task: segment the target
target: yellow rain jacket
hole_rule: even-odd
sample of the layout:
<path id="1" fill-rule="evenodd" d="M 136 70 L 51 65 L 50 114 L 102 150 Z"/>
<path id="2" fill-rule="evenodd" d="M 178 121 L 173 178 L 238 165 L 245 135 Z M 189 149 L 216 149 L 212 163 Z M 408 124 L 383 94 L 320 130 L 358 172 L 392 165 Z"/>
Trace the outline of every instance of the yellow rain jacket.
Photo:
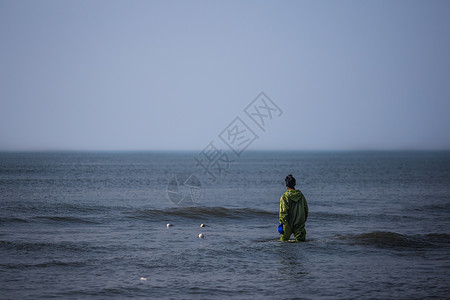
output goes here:
<path id="1" fill-rule="evenodd" d="M 300 190 L 289 189 L 281 196 L 280 201 L 279 222 L 283 224 L 284 235 L 282 233 L 280 240 L 285 241 L 289 240 L 292 233 L 297 241 L 304 241 L 306 236 L 305 224 L 308 217 L 308 207 L 306 199 Z"/>

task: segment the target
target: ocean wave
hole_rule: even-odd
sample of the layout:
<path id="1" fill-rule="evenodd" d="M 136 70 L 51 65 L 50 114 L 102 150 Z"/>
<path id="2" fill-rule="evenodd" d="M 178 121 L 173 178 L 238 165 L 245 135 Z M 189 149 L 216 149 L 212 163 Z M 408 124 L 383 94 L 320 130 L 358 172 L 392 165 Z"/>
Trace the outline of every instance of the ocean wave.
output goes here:
<path id="1" fill-rule="evenodd" d="M 367 214 L 362 212 L 348 213 L 331 212 L 317 211 L 310 211 L 308 220 L 321 221 L 350 221 L 361 221 L 365 222 L 369 220 L 377 221 L 382 220 L 386 222 L 395 222 L 407 220 L 411 220 L 426 219 L 426 216 L 413 216 L 405 214 L 397 214 L 375 213 L 369 213 Z"/>
<path id="2" fill-rule="evenodd" d="M 343 213 L 329 212 L 323 212 L 319 211 L 319 212 L 310 211 L 309 214 L 309 219 L 324 220 L 334 220 L 332 221 L 338 220 L 352 218 L 359 217 L 356 215 L 352 215 Z"/>
<path id="3" fill-rule="evenodd" d="M 28 221 L 26 219 L 15 217 L 0 217 L 0 225 L 10 223 L 27 223 Z"/>
<path id="4" fill-rule="evenodd" d="M 0 217 L 0 226 L 9 224 L 14 223 L 25 223 L 42 222 L 63 223 L 67 223 L 90 224 L 98 224 L 100 223 L 89 218 L 74 217 L 53 215 L 48 216 L 42 215 L 44 216 L 35 216 L 23 218 L 24 217 Z"/>
<path id="5" fill-rule="evenodd" d="M 37 242 L 15 241 L 8 241 L 0 240 L 0 249 L 12 250 L 33 251 L 40 251 L 59 250 L 63 250 L 75 252 L 83 252 L 89 250 L 84 243 L 61 242 L 54 243 L 46 242 Z"/>
<path id="6" fill-rule="evenodd" d="M 149 210 L 145 210 L 133 212 L 128 214 L 128 217 L 132 218 L 145 219 L 177 218 L 198 219 L 204 220 L 215 219 L 213 220 L 222 219 L 237 219 L 260 218 L 277 218 L 277 213 L 251 208 L 235 208 L 213 207 L 177 207 L 175 208 L 160 210 L 155 209 Z"/>
<path id="7" fill-rule="evenodd" d="M 39 263 L 32 263 L 28 264 L 24 263 L 20 263 L 16 264 L 12 263 L 0 264 L 0 266 L 5 268 L 8 269 L 15 269 L 34 268 L 38 268 L 59 267 L 76 267 L 85 266 L 86 264 L 85 262 L 79 261 L 70 261 L 66 262 L 57 260 L 53 260 L 51 261 Z"/>
<path id="8" fill-rule="evenodd" d="M 85 214 L 94 213 L 96 214 L 105 212 L 106 214 L 112 210 L 116 210 L 118 208 L 112 206 L 94 205 L 90 203 L 77 203 L 77 204 L 62 202 L 43 202 L 37 201 L 30 203 L 25 201 L 23 202 L 8 203 L 2 208 L 7 212 L 12 215 L 34 214 L 38 215 L 41 214 L 70 215 Z"/>
<path id="9" fill-rule="evenodd" d="M 361 245 L 374 246 L 378 248 L 397 249 L 405 249 L 403 248 L 417 249 L 433 247 L 437 247 L 450 244 L 450 234 L 439 234 L 437 233 L 421 235 L 407 235 L 391 232 L 378 231 L 376 232 L 367 233 L 356 235 L 339 236 L 338 238 L 342 240 L 346 240 L 352 243 Z"/>
<path id="10" fill-rule="evenodd" d="M 448 217 L 448 213 L 450 210 L 450 203 L 449 199 L 445 199 L 449 197 L 444 197 L 440 198 L 436 199 L 431 199 L 437 202 L 435 203 L 424 203 L 420 202 L 418 203 L 414 203 L 407 208 L 406 211 L 409 212 L 417 214 L 417 212 L 419 212 L 424 213 L 424 212 L 436 214 L 436 213 L 441 214 L 447 217 Z M 441 202 L 438 201 L 443 201 Z"/>
<path id="11" fill-rule="evenodd" d="M 99 224 L 99 223 L 89 219 L 85 218 L 81 218 L 64 216 L 36 216 L 38 217 L 33 217 L 33 219 L 41 220 L 45 220 L 60 223 L 71 223 L 90 224 Z"/>

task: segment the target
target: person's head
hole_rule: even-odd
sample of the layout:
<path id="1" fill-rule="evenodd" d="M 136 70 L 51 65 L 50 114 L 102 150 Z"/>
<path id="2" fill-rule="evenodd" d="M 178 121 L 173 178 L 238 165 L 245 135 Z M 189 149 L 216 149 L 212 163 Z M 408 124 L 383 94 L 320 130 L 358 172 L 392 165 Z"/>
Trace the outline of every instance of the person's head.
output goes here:
<path id="1" fill-rule="evenodd" d="M 291 175 L 286 176 L 285 180 L 286 184 L 286 187 L 291 189 L 295 189 L 294 188 L 296 184 L 296 181 L 294 177 L 290 174 Z"/>

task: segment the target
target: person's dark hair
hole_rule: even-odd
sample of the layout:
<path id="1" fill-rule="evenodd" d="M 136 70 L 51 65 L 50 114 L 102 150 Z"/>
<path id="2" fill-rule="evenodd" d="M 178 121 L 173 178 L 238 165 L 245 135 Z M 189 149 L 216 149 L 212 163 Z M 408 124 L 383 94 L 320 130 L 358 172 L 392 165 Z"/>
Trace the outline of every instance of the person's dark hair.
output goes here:
<path id="1" fill-rule="evenodd" d="M 296 181 L 294 177 L 291 174 L 289 175 L 285 178 L 286 186 L 289 188 L 294 189 L 295 185 L 296 185 Z"/>

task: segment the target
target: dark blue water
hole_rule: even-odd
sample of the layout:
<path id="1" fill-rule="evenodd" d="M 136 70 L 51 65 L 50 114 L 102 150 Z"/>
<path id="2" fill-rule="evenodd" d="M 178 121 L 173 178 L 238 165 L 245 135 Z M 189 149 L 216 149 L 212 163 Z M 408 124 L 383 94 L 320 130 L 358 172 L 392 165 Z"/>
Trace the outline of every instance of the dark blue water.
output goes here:
<path id="1" fill-rule="evenodd" d="M 404 299 L 447 298 L 450 292 L 450 152 L 246 152 L 214 178 L 198 167 L 194 158 L 198 153 L 170 152 L 135 152 L 125 153 L 103 152 L 0 153 L 0 299 L 94 298 L 241 299 L 261 298 L 268 299 L 375 299 L 400 298 Z M 302 243 L 281 243 L 277 232 L 279 199 L 284 190 L 284 177 L 292 172 L 309 205 L 310 214 L 307 224 L 307 241 Z"/>

